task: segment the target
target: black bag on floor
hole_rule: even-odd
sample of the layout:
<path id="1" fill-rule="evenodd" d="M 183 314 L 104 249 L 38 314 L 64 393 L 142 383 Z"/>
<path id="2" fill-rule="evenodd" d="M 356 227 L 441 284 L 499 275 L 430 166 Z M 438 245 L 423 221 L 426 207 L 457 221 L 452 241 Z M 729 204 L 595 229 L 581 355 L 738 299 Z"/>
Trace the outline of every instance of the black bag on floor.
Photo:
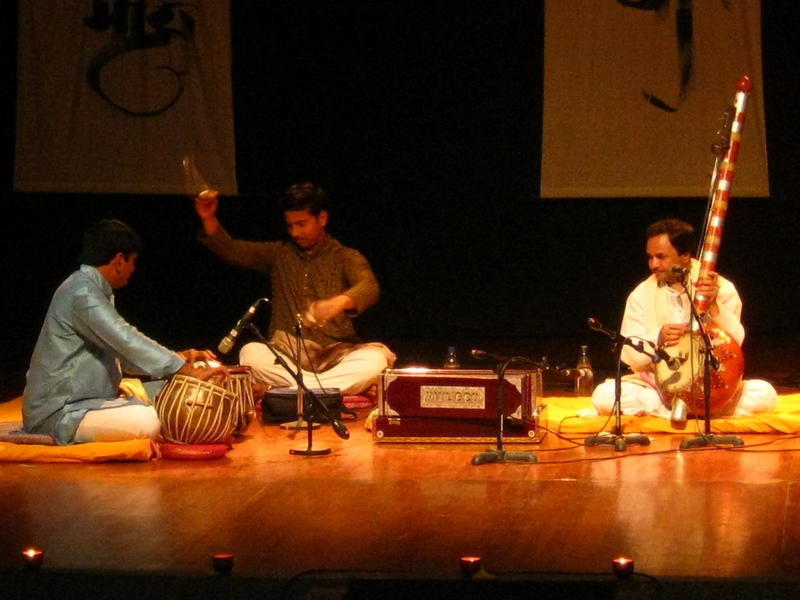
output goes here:
<path id="1" fill-rule="evenodd" d="M 298 416 L 297 392 L 296 388 L 272 388 L 266 392 L 262 399 L 262 423 L 282 423 L 294 421 Z M 327 388 L 323 389 L 315 389 L 311 390 L 319 401 L 326 407 L 331 416 L 340 421 L 344 409 L 342 392 L 337 388 Z M 319 414 L 314 418 L 314 422 L 327 423 L 328 419 L 323 414 Z"/>

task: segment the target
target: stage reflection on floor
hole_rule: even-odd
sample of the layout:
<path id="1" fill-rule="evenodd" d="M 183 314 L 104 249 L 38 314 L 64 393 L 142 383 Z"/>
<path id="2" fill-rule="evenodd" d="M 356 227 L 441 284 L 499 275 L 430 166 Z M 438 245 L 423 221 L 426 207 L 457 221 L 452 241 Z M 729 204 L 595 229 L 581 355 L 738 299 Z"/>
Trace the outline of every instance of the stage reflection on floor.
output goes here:
<path id="1" fill-rule="evenodd" d="M 158 460 L 146 463 L 83 465 L 59 464 L 0 464 L 0 504 L 4 525 L 0 543 L 0 567 L 18 569 L 21 549 L 34 545 L 45 550 L 44 569 L 198 574 L 210 573 L 209 556 L 223 551 L 235 554 L 235 575 L 283 580 L 307 570 L 351 571 L 446 577 L 459 575 L 459 556 L 480 555 L 486 570 L 500 574 L 608 574 L 612 558 L 623 555 L 635 558 L 635 571 L 661 578 L 793 580 L 800 572 L 800 440 L 787 436 L 748 435 L 743 448 L 677 451 L 682 435 L 655 435 L 650 446 L 619 452 L 610 447 L 588 448 L 548 435 L 541 444 L 509 447 L 535 453 L 539 463 L 472 465 L 471 458 L 493 444 L 377 444 L 364 428 L 364 413 L 348 424 L 350 440 L 339 439 L 327 425 L 313 433 L 314 447 L 330 447 L 330 455 L 314 458 L 291 455 L 290 448 L 307 448 L 307 435 L 256 422 L 225 458 L 208 461 Z"/>

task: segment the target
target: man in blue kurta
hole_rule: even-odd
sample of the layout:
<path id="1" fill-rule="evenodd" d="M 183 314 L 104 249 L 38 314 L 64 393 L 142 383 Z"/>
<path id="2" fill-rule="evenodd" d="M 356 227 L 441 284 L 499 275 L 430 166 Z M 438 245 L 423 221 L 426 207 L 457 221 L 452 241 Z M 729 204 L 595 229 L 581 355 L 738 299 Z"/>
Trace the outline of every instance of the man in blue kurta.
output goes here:
<path id="1" fill-rule="evenodd" d="M 204 380 L 214 374 L 214 368 L 194 368 L 194 361 L 214 357 L 209 351 L 190 350 L 173 352 L 143 334 L 123 319 L 115 309 L 113 291 L 126 285 L 135 268 L 141 245 L 139 237 L 126 223 L 115 220 L 101 220 L 84 233 L 80 268 L 66 279 L 54 294 L 32 356 L 24 394 L 23 413 L 24 429 L 29 432 L 51 435 L 58 444 L 158 437 L 161 425 L 153 407 L 138 399 L 118 392 L 123 371 L 162 379 L 178 372 Z M 148 390 L 152 397 L 160 385 L 154 383 Z"/>

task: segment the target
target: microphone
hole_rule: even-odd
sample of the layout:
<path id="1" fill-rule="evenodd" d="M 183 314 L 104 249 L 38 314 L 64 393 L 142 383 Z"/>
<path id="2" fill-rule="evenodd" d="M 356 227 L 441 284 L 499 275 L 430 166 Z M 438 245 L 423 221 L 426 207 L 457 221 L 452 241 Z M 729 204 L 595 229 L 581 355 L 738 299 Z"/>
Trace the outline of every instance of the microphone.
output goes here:
<path id="1" fill-rule="evenodd" d="M 648 340 L 647 342 L 653 349 L 654 353 L 651 354 L 645 351 L 641 340 L 635 343 L 628 339 L 627 342 L 636 350 L 650 357 L 654 363 L 664 361 L 670 370 L 675 371 L 680 369 L 682 362 L 680 358 L 671 356 L 662 348 L 657 348 L 653 343 Z M 603 333 L 613 341 L 619 340 L 620 336 L 617 332 L 605 329 L 597 318 L 589 317 L 586 322 L 592 330 Z"/>
<path id="2" fill-rule="evenodd" d="M 620 335 L 617 332 L 605 329 L 599 320 L 593 317 L 587 317 L 587 324 L 590 328 L 595 331 L 600 332 L 608 336 L 612 341 L 616 341 Z"/>
<path id="3" fill-rule="evenodd" d="M 673 371 L 677 371 L 681 368 L 682 362 L 680 358 L 671 356 L 668 354 L 664 348 L 654 348 L 653 362 L 656 363 L 664 361 L 669 369 Z"/>
<path id="4" fill-rule="evenodd" d="M 511 359 L 509 357 L 489 352 L 479 349 L 474 348 L 470 351 L 470 355 L 474 358 L 478 360 L 493 360 L 499 362 L 505 362 Z"/>
<path id="5" fill-rule="evenodd" d="M 331 418 L 331 423 L 332 427 L 337 435 L 342 439 L 349 439 L 350 435 L 349 431 L 343 423 L 337 419 Z"/>
<path id="6" fill-rule="evenodd" d="M 320 412 L 323 417 L 327 418 L 331 425 L 333 430 L 340 438 L 345 440 L 350 438 L 350 433 L 346 426 L 338 419 L 334 417 L 333 413 L 325 405 L 312 391 L 303 386 L 304 391 L 305 389 L 304 397 L 309 400 L 314 408 Z"/>
<path id="7" fill-rule="evenodd" d="M 500 363 L 513 363 L 526 365 L 540 369 L 546 368 L 547 360 L 545 356 L 542 361 L 536 361 L 524 356 L 507 356 L 493 353 L 478 349 L 473 348 L 470 352 L 470 355 L 477 360 L 491 360 Z"/>
<path id="8" fill-rule="evenodd" d="M 680 266 L 682 265 L 674 264 L 669 268 L 669 273 L 672 277 L 677 279 L 682 282 L 687 278 L 690 272 L 690 268 Z"/>
<path id="9" fill-rule="evenodd" d="M 261 302 L 264 301 L 269 302 L 269 298 L 259 298 L 249 307 L 247 311 L 238 321 L 234 327 L 221 341 L 218 346 L 218 349 L 221 354 L 227 354 L 232 348 L 235 343 L 238 336 L 244 328 L 248 326 Z"/>

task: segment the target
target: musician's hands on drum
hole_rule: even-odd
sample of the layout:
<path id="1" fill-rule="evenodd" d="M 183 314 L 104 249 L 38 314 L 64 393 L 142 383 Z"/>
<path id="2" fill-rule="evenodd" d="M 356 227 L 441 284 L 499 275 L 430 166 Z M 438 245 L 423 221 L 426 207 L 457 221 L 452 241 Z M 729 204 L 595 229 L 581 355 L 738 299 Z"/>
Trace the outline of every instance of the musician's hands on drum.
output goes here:
<path id="1" fill-rule="evenodd" d="M 214 382 L 225 380 L 228 376 L 228 371 L 227 367 L 218 363 L 211 365 L 200 361 L 197 365 L 188 362 L 176 373 L 188 376 L 203 381 L 207 381 L 211 379 L 215 380 Z"/>
<path id="2" fill-rule="evenodd" d="M 217 358 L 213 351 L 207 349 L 203 350 L 189 349 L 176 352 L 184 361 L 190 364 L 193 364 L 197 362 L 217 361 Z"/>
<path id="3" fill-rule="evenodd" d="M 673 346 L 677 345 L 684 334 L 688 332 L 688 324 L 674 323 L 672 324 L 665 324 L 660 330 L 658 342 L 659 347 L 664 346 Z"/>

